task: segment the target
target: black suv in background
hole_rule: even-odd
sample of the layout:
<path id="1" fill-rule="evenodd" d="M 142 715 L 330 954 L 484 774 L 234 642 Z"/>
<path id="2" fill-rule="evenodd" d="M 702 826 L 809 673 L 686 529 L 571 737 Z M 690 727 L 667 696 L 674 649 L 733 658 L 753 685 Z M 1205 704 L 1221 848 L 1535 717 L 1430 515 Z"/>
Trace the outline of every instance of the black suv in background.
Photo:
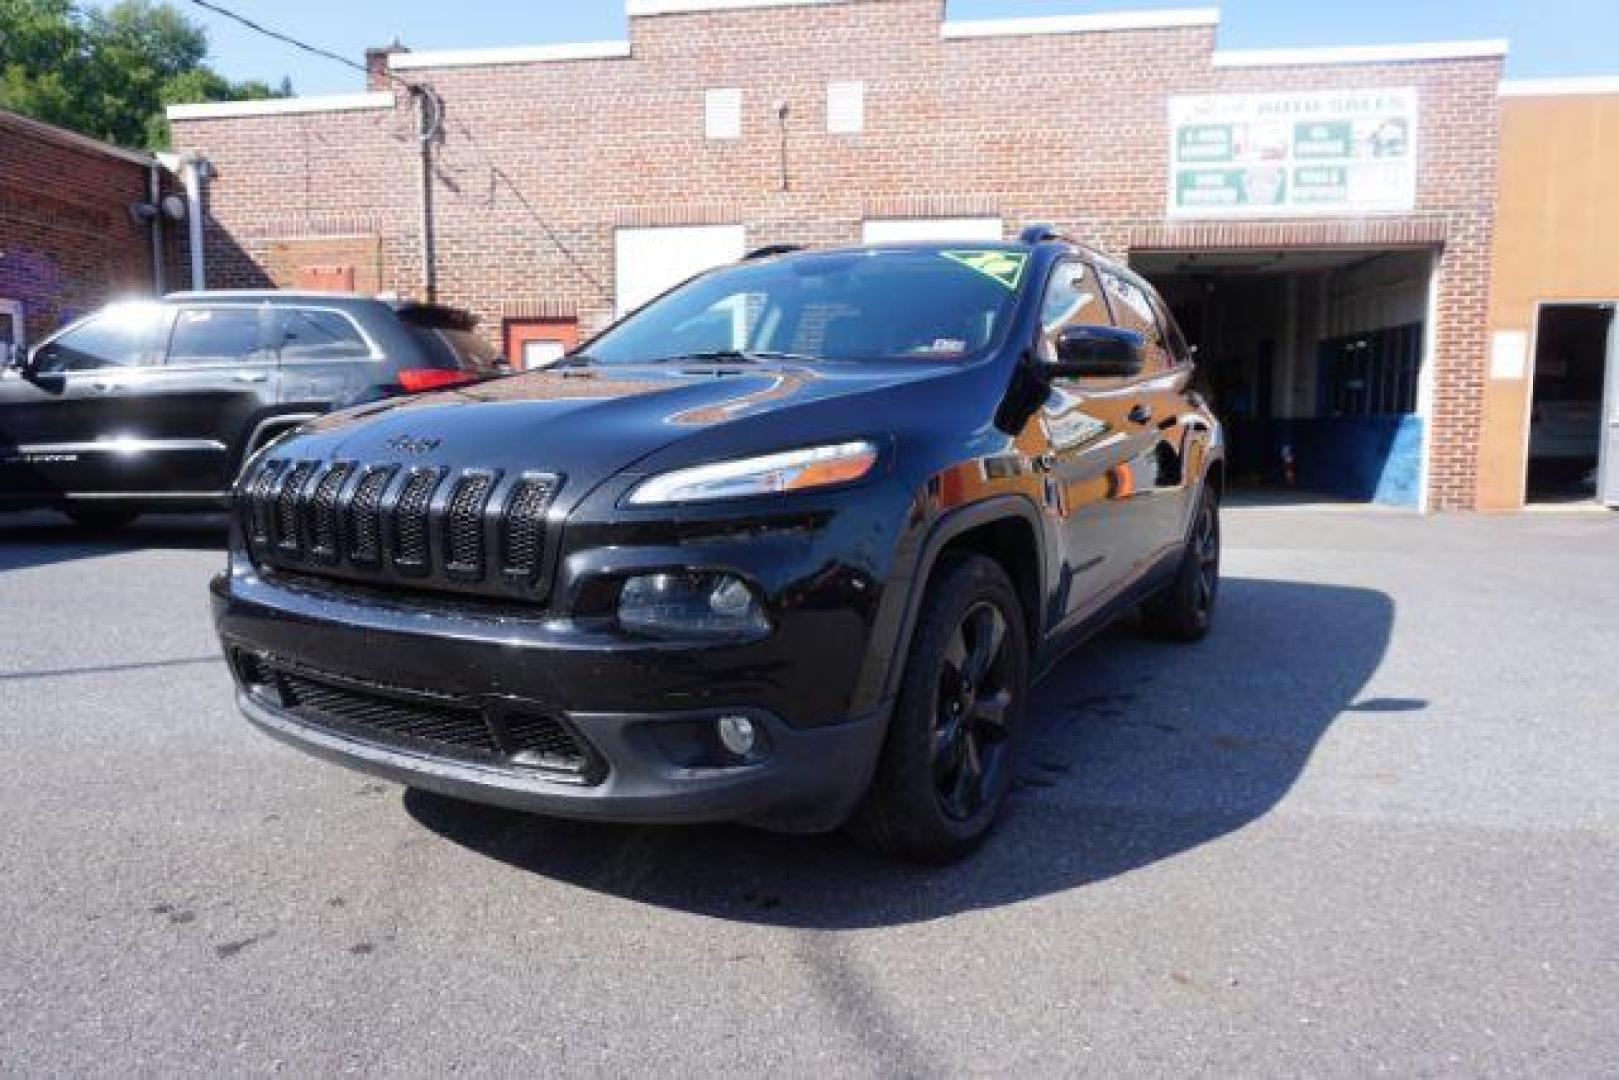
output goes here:
<path id="1" fill-rule="evenodd" d="M 887 852 L 941 860 L 967 852 L 989 829 L 1015 778 L 1031 678 L 1118 614 L 1139 605 L 1154 631 L 1188 641 L 1209 630 L 1217 594 L 1223 446 L 1219 424 L 1191 387 L 1192 357 L 1159 297 L 1128 269 L 1038 228 L 1017 244 L 916 245 L 768 254 L 697 277 L 640 309 L 550 370 L 365 408 L 313 422 L 251 461 L 241 477 L 228 569 L 211 584 L 215 617 L 245 715 L 264 730 L 310 752 L 423 789 L 557 815 L 634 822 L 742 820 L 780 829 L 823 830 L 844 823 Z"/>
<path id="2" fill-rule="evenodd" d="M 473 317 L 446 307 L 357 296 L 273 291 L 175 293 L 161 300 L 115 303 L 56 332 L 31 351 L 21 365 L 0 373 L 0 510 L 59 508 L 80 523 L 108 528 L 149 510 L 194 510 L 224 506 L 240 465 L 253 451 L 299 424 L 333 409 L 479 379 L 504 371 L 502 358 L 473 332 Z"/>

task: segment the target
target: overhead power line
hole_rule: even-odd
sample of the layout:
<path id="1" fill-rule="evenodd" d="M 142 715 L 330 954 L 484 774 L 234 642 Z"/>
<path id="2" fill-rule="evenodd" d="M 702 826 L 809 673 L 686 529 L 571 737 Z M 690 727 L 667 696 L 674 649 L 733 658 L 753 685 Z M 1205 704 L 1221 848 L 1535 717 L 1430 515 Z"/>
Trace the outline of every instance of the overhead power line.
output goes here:
<path id="1" fill-rule="evenodd" d="M 420 95 L 431 107 L 433 118 L 430 132 L 436 132 L 445 118 L 443 103 L 432 89 L 405 79 L 385 69 L 375 73 L 364 64 L 331 50 L 314 45 L 283 32 L 273 29 L 210 0 L 190 0 L 193 4 L 259 34 L 315 56 L 338 63 L 368 76 L 378 74 L 403 87 L 413 95 Z M 609 301 L 613 295 L 565 243 L 552 225 L 532 205 L 525 194 L 477 141 L 465 123 L 457 122 L 454 128 L 483 161 L 491 174 L 507 188 L 523 211 L 539 226 L 549 240 L 583 278 Z"/>
<path id="2" fill-rule="evenodd" d="M 365 74 L 372 74 L 365 65 L 341 54 L 310 44 L 268 27 L 234 11 L 207 0 L 190 0 L 196 6 L 235 22 L 257 33 L 311 54 L 340 64 Z M 419 87 L 385 70 L 385 76 L 415 91 Z"/>

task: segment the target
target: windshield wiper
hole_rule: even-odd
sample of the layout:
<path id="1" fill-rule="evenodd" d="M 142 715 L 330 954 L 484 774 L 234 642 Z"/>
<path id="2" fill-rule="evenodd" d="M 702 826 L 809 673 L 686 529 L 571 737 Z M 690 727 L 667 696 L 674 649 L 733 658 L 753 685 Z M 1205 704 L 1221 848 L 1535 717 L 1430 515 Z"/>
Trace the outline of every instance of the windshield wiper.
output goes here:
<path id="1" fill-rule="evenodd" d="M 725 363 L 753 363 L 771 361 L 814 361 L 816 357 L 800 354 L 763 350 L 718 349 L 664 357 L 645 362 L 652 363 L 708 362 Z"/>

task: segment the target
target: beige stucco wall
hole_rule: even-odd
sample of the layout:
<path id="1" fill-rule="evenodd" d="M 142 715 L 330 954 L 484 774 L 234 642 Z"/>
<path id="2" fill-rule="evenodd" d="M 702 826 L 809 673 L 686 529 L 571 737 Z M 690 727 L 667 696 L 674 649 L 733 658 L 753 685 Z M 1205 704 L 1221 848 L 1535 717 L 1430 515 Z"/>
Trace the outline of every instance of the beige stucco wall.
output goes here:
<path id="1" fill-rule="evenodd" d="M 1479 468 L 1479 508 L 1514 509 L 1523 506 L 1530 389 L 1532 385 L 1536 304 L 1551 301 L 1619 300 L 1619 93 L 1503 97 L 1501 104 L 1500 172 L 1490 313 L 1491 334 L 1516 331 L 1528 334 L 1529 352 L 1520 377 L 1499 378 L 1487 371 Z"/>

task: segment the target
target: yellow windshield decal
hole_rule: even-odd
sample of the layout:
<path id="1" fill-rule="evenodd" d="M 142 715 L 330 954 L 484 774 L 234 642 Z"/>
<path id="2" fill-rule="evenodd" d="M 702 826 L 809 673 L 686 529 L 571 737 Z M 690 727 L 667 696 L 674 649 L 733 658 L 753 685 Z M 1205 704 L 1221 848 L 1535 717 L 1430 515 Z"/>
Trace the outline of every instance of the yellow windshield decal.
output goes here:
<path id="1" fill-rule="evenodd" d="M 943 257 L 952 260 L 989 277 L 1010 290 L 1017 288 L 1027 261 L 1027 254 L 1019 251 L 991 250 L 960 250 L 939 252 Z"/>

